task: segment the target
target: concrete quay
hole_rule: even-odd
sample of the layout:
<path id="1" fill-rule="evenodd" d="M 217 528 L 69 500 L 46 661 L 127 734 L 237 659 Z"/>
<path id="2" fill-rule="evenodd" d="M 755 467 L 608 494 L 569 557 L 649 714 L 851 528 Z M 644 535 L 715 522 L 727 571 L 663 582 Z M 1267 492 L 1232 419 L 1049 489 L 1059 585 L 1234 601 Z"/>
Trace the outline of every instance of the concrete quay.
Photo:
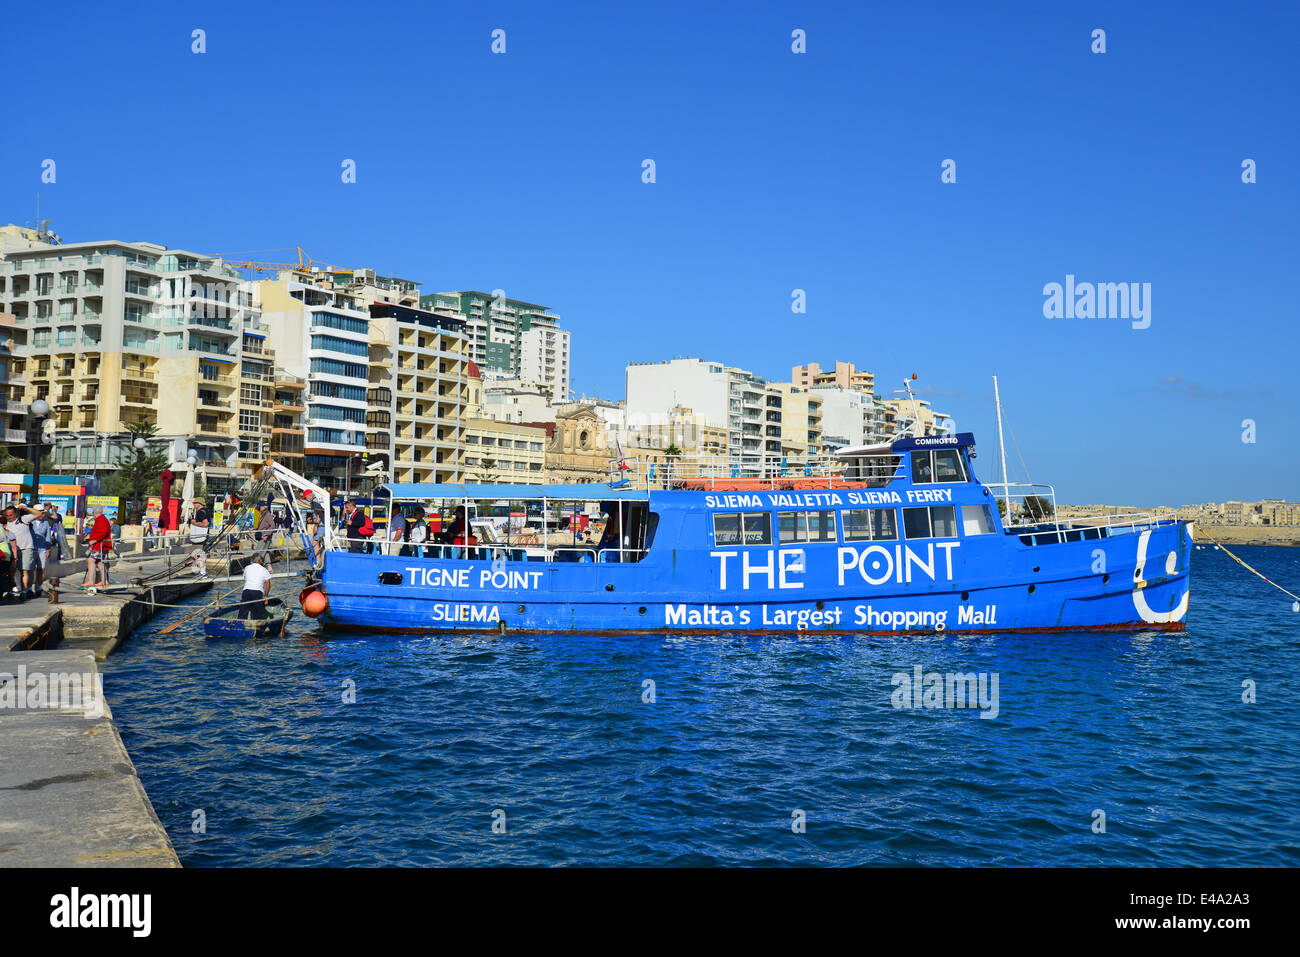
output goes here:
<path id="1" fill-rule="evenodd" d="M 200 591 L 214 589 L 212 600 L 237 601 L 240 574 L 252 550 L 209 554 L 206 564 L 208 578 L 198 578 L 189 564 L 190 548 L 186 546 L 173 550 L 128 554 L 112 562 L 110 569 L 111 586 L 105 592 L 89 593 L 76 588 L 85 576 L 84 563 L 64 562 L 59 567 L 63 576 L 57 605 L 41 597 L 24 602 L 0 605 L 0 651 L 79 647 L 91 648 L 101 662 L 127 640 L 133 629 L 153 617 L 158 605 L 173 605 Z M 287 559 L 284 549 L 276 550 L 276 579 L 284 577 L 284 572 L 307 568 L 300 549 L 289 549 Z M 158 582 L 146 585 L 142 580 L 158 577 Z M 221 580 L 234 575 L 235 580 Z"/>
<path id="2" fill-rule="evenodd" d="M 0 867 L 180 867 L 176 853 L 136 773 L 103 695 L 95 653 L 89 650 L 0 652 L 0 802 Z M 32 688 L 44 684 L 38 700 Z"/>
<path id="3" fill-rule="evenodd" d="M 118 561 L 109 573 L 115 584 L 107 594 L 77 590 L 85 569 L 73 575 L 70 562 L 60 567 L 64 577 L 57 604 L 41 598 L 0 606 L 0 867 L 180 867 L 179 861 L 127 754 L 103 692 L 98 663 L 119 647 L 139 624 L 153 617 L 159 605 L 177 604 L 186 597 L 218 586 L 223 591 L 238 584 L 196 578 L 177 555 L 154 555 Z M 168 572 L 175 576 L 156 584 L 132 586 L 129 582 Z M 208 572 L 219 577 L 227 572 L 227 561 L 209 560 Z M 52 690 L 59 682 L 72 692 L 66 699 Z M 43 689 L 37 702 L 30 691 L 33 682 Z"/>
<path id="4" fill-rule="evenodd" d="M 105 594 L 78 590 L 86 569 L 70 561 L 50 570 L 63 575 L 58 604 L 41 598 L 0 606 L 0 867 L 180 867 L 180 863 L 127 754 L 103 692 L 98 664 L 125 642 L 136 627 L 153 617 L 160 606 L 177 605 L 189 596 L 212 589 L 211 602 L 234 600 L 247 551 L 207 557 L 208 577 L 198 578 L 188 564 L 188 546 L 166 552 L 145 552 L 114 559 L 109 570 L 112 584 Z M 289 570 L 287 555 L 286 560 L 275 567 Z"/>
<path id="5" fill-rule="evenodd" d="M 158 605 L 176 604 L 188 596 L 213 588 L 213 581 L 198 579 L 187 568 L 181 577 L 147 586 L 132 586 L 129 581 L 168 571 L 168 561 L 175 565 L 175 557 L 156 557 L 136 563 L 121 563 L 114 567 L 112 577 L 115 582 L 104 594 L 84 592 L 75 587 L 82 575 L 65 574 L 57 605 L 44 598 L 29 599 L 25 602 L 0 606 L 0 650 L 18 651 L 59 648 L 88 648 L 101 661 L 124 642 L 138 625 L 154 616 Z M 217 575 L 224 575 L 224 566 L 210 561 L 208 570 Z"/>

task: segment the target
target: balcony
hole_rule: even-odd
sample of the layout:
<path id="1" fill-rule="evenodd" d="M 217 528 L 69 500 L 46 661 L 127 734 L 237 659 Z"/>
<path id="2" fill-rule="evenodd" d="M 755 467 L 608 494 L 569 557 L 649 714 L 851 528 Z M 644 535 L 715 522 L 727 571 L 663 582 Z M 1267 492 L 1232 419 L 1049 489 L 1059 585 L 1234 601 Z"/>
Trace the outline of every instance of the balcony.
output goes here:
<path id="1" fill-rule="evenodd" d="M 233 336 L 238 334 L 229 320 L 196 316 L 189 316 L 181 320 L 173 320 L 167 324 L 172 325 L 180 325 L 197 326 L 229 333 Z"/>
<path id="2" fill-rule="evenodd" d="M 206 386 L 216 386 L 222 388 L 232 388 L 238 386 L 238 380 L 231 374 L 219 374 L 214 371 L 208 371 L 212 367 L 200 365 L 199 383 Z"/>
<path id="3" fill-rule="evenodd" d="M 156 287 L 152 287 L 147 284 L 135 282 L 129 280 L 124 283 L 124 292 L 128 295 L 149 299 L 155 299 L 159 298 L 159 292 Z"/>

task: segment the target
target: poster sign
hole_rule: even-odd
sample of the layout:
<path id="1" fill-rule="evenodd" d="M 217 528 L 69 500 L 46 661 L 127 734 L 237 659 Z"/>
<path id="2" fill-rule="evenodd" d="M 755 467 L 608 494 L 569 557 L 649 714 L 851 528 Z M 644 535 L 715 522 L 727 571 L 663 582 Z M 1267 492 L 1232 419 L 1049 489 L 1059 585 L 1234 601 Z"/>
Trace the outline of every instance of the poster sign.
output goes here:
<path id="1" fill-rule="evenodd" d="M 122 500 L 116 496 L 90 495 L 87 499 L 87 513 L 92 514 L 97 507 L 103 507 L 104 515 L 111 521 L 117 520 Z"/>
<path id="2" fill-rule="evenodd" d="M 42 482 L 40 488 L 40 502 L 57 505 L 62 516 L 65 529 L 74 530 L 77 526 L 77 519 L 84 511 L 82 501 L 86 491 L 84 486 L 78 484 L 50 483 Z"/>

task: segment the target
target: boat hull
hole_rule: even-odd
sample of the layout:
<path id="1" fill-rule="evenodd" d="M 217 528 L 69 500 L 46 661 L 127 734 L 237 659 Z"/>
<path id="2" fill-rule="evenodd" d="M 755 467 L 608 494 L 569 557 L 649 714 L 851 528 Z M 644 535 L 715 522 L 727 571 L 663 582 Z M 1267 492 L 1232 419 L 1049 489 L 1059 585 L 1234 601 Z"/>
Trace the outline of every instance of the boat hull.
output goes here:
<path id="1" fill-rule="evenodd" d="M 232 606 L 222 609 L 204 620 L 204 632 L 207 637 L 217 639 L 221 638 L 242 639 L 279 636 L 293 612 L 285 607 L 279 599 L 274 599 L 266 604 L 268 617 L 261 619 L 241 619 L 237 617 L 239 606 Z"/>
<path id="2" fill-rule="evenodd" d="M 728 580 L 708 554 L 673 553 L 670 570 L 647 563 L 624 565 L 467 561 L 329 553 L 322 580 L 329 606 L 320 620 L 327 628 L 396 632 L 652 633 L 756 633 L 890 634 L 954 632 L 1042 632 L 1092 630 L 1182 630 L 1189 601 L 1190 530 L 1180 522 L 1101 539 L 1034 544 L 1003 534 L 963 540 L 966 550 L 917 550 L 914 558 L 897 545 L 897 575 L 875 584 L 867 563 L 894 562 L 887 550 L 846 555 L 847 548 L 800 551 L 800 581 L 778 581 L 776 572 L 742 579 L 747 588 L 737 590 L 737 568 Z M 912 574 L 912 565 L 923 568 L 928 560 L 930 575 Z M 782 570 L 788 563 L 777 555 L 771 566 Z"/>

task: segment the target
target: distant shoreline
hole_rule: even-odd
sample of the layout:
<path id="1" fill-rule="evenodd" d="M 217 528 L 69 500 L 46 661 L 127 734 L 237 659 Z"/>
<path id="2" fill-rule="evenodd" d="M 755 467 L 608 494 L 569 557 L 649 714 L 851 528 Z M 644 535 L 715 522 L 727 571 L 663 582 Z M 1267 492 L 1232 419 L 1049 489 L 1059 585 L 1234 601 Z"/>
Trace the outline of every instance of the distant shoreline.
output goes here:
<path id="1" fill-rule="evenodd" d="M 1194 541 L 1199 544 L 1208 544 L 1210 539 L 1226 544 L 1300 547 L 1300 528 L 1264 526 L 1213 525 L 1206 523 L 1196 522 L 1193 534 Z"/>

